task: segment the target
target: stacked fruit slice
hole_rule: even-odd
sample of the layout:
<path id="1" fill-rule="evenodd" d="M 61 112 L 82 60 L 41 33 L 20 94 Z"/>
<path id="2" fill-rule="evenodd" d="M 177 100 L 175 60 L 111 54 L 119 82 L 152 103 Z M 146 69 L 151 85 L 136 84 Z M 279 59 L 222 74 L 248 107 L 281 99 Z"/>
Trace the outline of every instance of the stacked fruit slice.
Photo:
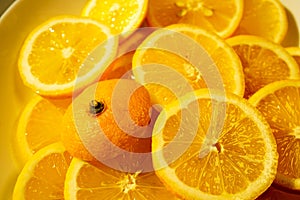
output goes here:
<path id="1" fill-rule="evenodd" d="M 147 87 L 152 97 L 152 102 L 162 105 L 166 105 L 185 93 L 192 90 L 207 87 L 217 89 L 221 89 L 243 96 L 244 92 L 244 77 L 241 62 L 234 51 L 227 43 L 214 33 L 206 31 L 195 26 L 183 24 L 170 25 L 164 29 L 156 31 L 146 38 L 138 48 L 133 58 L 133 73 L 136 79 Z"/>
<path id="2" fill-rule="evenodd" d="M 62 128 L 62 121 L 65 110 L 71 102 L 71 99 L 61 100 L 51 100 L 38 96 L 36 96 L 30 101 L 24 109 L 19 119 L 18 124 L 16 137 L 14 149 L 20 163 L 23 164 L 35 153 L 42 148 L 52 143 L 60 141 L 61 132 Z"/>
<path id="3" fill-rule="evenodd" d="M 279 155 L 278 169 L 275 182 L 288 188 L 299 190 L 300 188 L 300 180 L 299 161 L 300 129 L 300 107 L 299 103 L 300 97 L 300 81 L 285 80 L 272 83 L 266 86 L 253 95 L 249 100 L 264 116 L 270 125 L 277 142 L 277 148 Z"/>
<path id="4" fill-rule="evenodd" d="M 64 192 L 63 190 L 64 186 L 65 176 L 72 158 L 61 143 L 54 143 L 42 149 L 32 156 L 30 160 L 27 162 L 19 176 L 16 183 L 13 195 L 13 199 L 64 199 Z"/>
<path id="5" fill-rule="evenodd" d="M 251 36 L 238 36 L 230 38 L 227 41 L 233 48 L 239 56 L 241 60 L 243 67 L 245 78 L 246 89 L 244 97 L 248 98 L 252 95 L 259 89 L 264 86 L 275 81 L 287 79 L 299 79 L 300 77 L 299 68 L 297 63 L 287 51 L 281 46 L 263 38 L 255 36 Z"/>
<path id="6" fill-rule="evenodd" d="M 111 37 L 110 29 L 95 20 L 85 18 L 70 16 L 60 16 L 50 19 L 32 31 L 25 41 L 19 57 L 19 70 L 24 84 L 28 86 L 41 95 L 46 96 L 55 97 L 59 96 L 64 97 L 70 97 L 76 84 L 76 89 L 81 89 L 92 80 L 96 80 L 104 70 L 102 66 L 109 64 L 113 59 L 117 49 L 117 39 Z M 92 54 L 89 62 L 83 63 L 90 53 L 97 45 L 98 47 L 94 53 L 101 55 L 101 59 L 96 60 Z"/>
<path id="7" fill-rule="evenodd" d="M 277 155 L 276 143 L 269 127 L 259 112 L 252 107 L 249 103 L 234 95 L 227 95 L 203 89 L 188 94 L 181 98 L 183 105 L 176 102 L 171 103 L 166 107 L 158 118 L 153 131 L 153 141 L 152 145 L 153 157 L 153 163 L 157 173 L 168 187 L 174 189 L 184 199 L 253 199 L 257 197 L 270 186 L 276 173 L 277 163 Z"/>

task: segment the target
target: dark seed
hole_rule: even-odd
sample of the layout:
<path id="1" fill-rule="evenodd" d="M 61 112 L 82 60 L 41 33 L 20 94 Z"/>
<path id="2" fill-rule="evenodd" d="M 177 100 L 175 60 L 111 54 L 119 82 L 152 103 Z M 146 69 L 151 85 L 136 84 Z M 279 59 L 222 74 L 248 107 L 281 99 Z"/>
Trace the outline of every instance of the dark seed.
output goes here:
<path id="1" fill-rule="evenodd" d="M 103 101 L 91 100 L 89 105 L 90 107 L 90 113 L 93 114 L 99 114 L 103 112 L 105 108 L 105 105 Z"/>

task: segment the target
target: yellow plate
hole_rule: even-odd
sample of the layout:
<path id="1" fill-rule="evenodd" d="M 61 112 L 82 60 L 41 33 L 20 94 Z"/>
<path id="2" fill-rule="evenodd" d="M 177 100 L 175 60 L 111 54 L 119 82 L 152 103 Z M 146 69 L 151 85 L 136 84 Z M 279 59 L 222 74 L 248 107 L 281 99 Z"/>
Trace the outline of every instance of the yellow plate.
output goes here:
<path id="1" fill-rule="evenodd" d="M 1 108 L 0 129 L 0 199 L 11 199 L 12 190 L 18 173 L 20 169 L 15 163 L 12 151 L 12 142 L 18 117 L 23 108 L 33 94 L 30 90 L 23 86 L 18 73 L 16 63 L 20 46 L 27 35 L 34 27 L 50 17 L 60 14 L 72 14 L 79 15 L 86 0 L 17 0 L 12 4 L 13 0 L 1 0 L 0 5 L 0 14 L 3 13 L 0 19 L 0 77 L 1 93 L 0 104 Z M 300 23 L 299 0 L 281 0 L 287 9 L 289 24 L 289 28 L 287 36 L 283 43 L 284 46 L 300 46 L 300 31 L 298 27 L 300 27 Z M 275 193 L 273 189 L 268 192 Z M 300 196 L 297 195 L 298 200 Z M 7 8 L 10 4 L 11 6 Z"/>
<path id="2" fill-rule="evenodd" d="M 69 14 L 80 15 L 81 10 L 87 0 L 75 0 L 77 1 L 71 0 L 17 0 L 12 3 L 12 0 L 1 0 L 0 5 L 0 14 L 5 10 L 0 19 L 0 80 L 1 92 L 0 105 L 1 109 L 0 128 L 0 199 L 11 199 L 11 196 L 15 181 L 20 168 L 15 162 L 12 151 L 13 147 L 11 146 L 19 114 L 25 105 L 34 94 L 27 88 L 22 83 L 17 70 L 17 59 L 19 50 L 25 38 L 33 28 L 50 17 L 62 14 Z M 8 8 L 7 8 L 10 4 L 12 5 Z"/>

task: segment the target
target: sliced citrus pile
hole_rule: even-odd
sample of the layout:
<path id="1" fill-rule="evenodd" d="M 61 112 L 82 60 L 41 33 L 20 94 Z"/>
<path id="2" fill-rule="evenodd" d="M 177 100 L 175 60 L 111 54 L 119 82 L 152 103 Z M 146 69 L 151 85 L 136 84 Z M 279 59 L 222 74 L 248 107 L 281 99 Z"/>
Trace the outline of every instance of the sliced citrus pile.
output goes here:
<path id="1" fill-rule="evenodd" d="M 35 154 L 30 159 L 26 164 L 20 173 L 15 186 L 13 194 L 13 200 L 18 200 L 22 199 L 26 200 L 39 199 L 47 199 L 51 200 L 60 199 L 64 199 L 64 186 L 65 176 L 70 163 L 72 159 L 60 143 L 54 143 L 42 149 Z"/>
<path id="2" fill-rule="evenodd" d="M 264 116 L 270 125 L 277 142 L 277 148 L 279 155 L 279 162 L 275 182 L 283 186 L 293 189 L 300 190 L 300 170 L 299 166 L 300 160 L 300 88 L 300 81 L 285 80 L 272 83 L 266 86 L 253 95 L 249 100 Z"/>
<path id="3" fill-rule="evenodd" d="M 151 132 L 137 131 L 150 124 L 150 111 L 151 105 L 149 93 L 145 88 L 133 80 L 123 79 L 113 79 L 109 80 L 101 81 L 90 86 L 79 95 L 65 113 L 63 122 L 64 130 L 61 139 L 66 148 L 72 156 L 88 161 L 101 160 L 115 157 L 122 153 L 119 148 L 127 152 L 136 152 L 145 153 L 151 151 Z M 114 149 L 113 147 L 119 147 Z"/>
<path id="4" fill-rule="evenodd" d="M 281 46 L 261 37 L 256 36 L 244 35 L 240 35 L 242 36 L 237 36 L 227 39 L 227 41 L 233 48 L 240 58 L 242 63 L 244 72 L 245 80 L 245 93 L 244 97 L 248 98 L 259 89 L 264 86 L 272 82 L 280 80 L 289 79 L 296 79 L 300 78 L 299 68 L 297 64 L 290 54 Z"/>
<path id="5" fill-rule="evenodd" d="M 130 51 L 120 56 L 113 61 L 102 74 L 100 80 L 118 79 L 121 78 L 131 78 L 132 74 L 131 72 L 132 66 L 132 58 L 134 54 L 134 51 Z"/>
<path id="6" fill-rule="evenodd" d="M 295 59 L 298 64 L 300 70 L 300 47 L 289 47 L 285 49 L 291 54 L 289 55 L 292 55 L 294 59 Z"/>
<path id="7" fill-rule="evenodd" d="M 206 30 L 212 31 L 216 33 L 220 36 L 224 38 L 230 36 L 234 32 L 238 25 L 241 19 L 243 12 L 243 0 L 228 0 L 225 2 L 221 0 L 203 0 L 199 1 L 193 0 L 169 0 L 163 2 L 159 0 L 149 0 L 149 6 L 147 16 L 147 20 L 150 26 L 159 27 L 164 27 L 172 24 L 181 23 L 191 24 L 196 25 Z"/>
<path id="8" fill-rule="evenodd" d="M 18 68 L 22 81 L 38 95 L 29 102 L 20 115 L 14 147 L 19 160 L 23 168 L 17 179 L 13 193 L 13 200 L 26 199 L 105 199 L 109 200 L 120 199 L 130 200 L 179 199 L 191 200 L 204 199 L 266 199 L 275 197 L 286 198 L 298 198 L 298 191 L 292 196 L 282 195 L 283 190 L 292 191 L 300 190 L 300 47 L 284 47 L 280 44 L 286 36 L 288 25 L 287 13 L 279 0 L 87 0 L 79 16 L 64 15 L 51 18 L 34 29 L 25 39 L 19 53 Z"/>
<path id="9" fill-rule="evenodd" d="M 244 0 L 244 9 L 243 16 L 238 27 L 233 35 L 255 35 L 263 37 L 272 41 L 278 43 L 282 42 L 287 32 L 288 26 L 288 21 L 285 9 L 281 2 L 278 0 Z"/>
<path id="10" fill-rule="evenodd" d="M 157 177 L 154 172 L 142 173 L 138 172 L 134 173 L 127 173 L 115 170 L 102 165 L 97 167 L 81 160 L 74 158 L 71 163 L 66 176 L 65 187 L 65 200 L 90 199 L 101 199 L 105 200 L 124 199 L 128 200 L 143 199 L 171 199 L 169 200 L 177 199 L 174 194 L 168 191 Z"/>
<path id="11" fill-rule="evenodd" d="M 54 102 L 46 99 L 39 96 L 36 96 L 27 104 L 22 113 L 18 121 L 17 134 L 15 138 L 16 142 L 14 148 L 17 154 L 19 162 L 23 164 L 36 152 L 40 149 L 52 143 L 56 142 L 60 140 L 60 135 L 62 131 L 62 121 L 65 109 L 70 104 L 70 99 L 58 101 Z"/>
<path id="12" fill-rule="evenodd" d="M 234 95 L 220 93 L 212 90 L 202 89 L 190 93 L 181 98 L 180 105 L 176 101 L 166 106 L 158 117 L 153 132 L 152 144 L 153 164 L 157 174 L 166 185 L 184 199 L 255 199 L 269 187 L 275 178 L 278 158 L 276 142 L 269 126 L 260 113 L 252 106 L 242 98 Z"/>
<path id="13" fill-rule="evenodd" d="M 117 42 L 116 38 L 112 38 L 109 28 L 92 19 L 70 16 L 59 16 L 50 19 L 33 30 L 26 39 L 22 47 L 19 57 L 19 69 L 21 77 L 25 84 L 41 95 L 54 97 L 71 96 L 76 82 L 76 89 L 81 89 L 91 82 L 98 78 L 99 75 L 113 59 L 116 53 L 116 48 Z M 95 52 L 98 56 L 88 60 L 83 64 L 87 57 L 98 45 L 98 47 Z"/>
<path id="14" fill-rule="evenodd" d="M 133 30 L 141 25 L 143 21 L 147 11 L 148 4 L 148 0 L 109 0 L 105 1 L 99 0 L 89 0 L 84 7 L 82 11 L 82 15 L 95 19 L 109 27 L 115 35 L 128 32 Z"/>
<path id="15" fill-rule="evenodd" d="M 172 25 L 154 32 L 139 46 L 134 55 L 132 63 L 133 67 L 133 72 L 135 79 L 146 86 L 151 96 L 153 103 L 157 103 L 162 105 L 166 105 L 178 96 L 183 95 L 190 90 L 206 87 L 222 89 L 243 96 L 244 92 L 244 80 L 243 69 L 239 58 L 231 47 L 215 34 L 211 32 L 206 31 L 195 26 L 184 24 Z"/>

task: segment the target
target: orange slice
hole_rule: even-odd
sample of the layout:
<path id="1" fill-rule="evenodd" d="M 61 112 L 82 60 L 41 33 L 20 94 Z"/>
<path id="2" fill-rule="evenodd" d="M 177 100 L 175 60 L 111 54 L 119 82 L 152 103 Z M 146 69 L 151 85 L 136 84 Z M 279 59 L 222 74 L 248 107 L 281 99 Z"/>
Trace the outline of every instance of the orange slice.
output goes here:
<path id="1" fill-rule="evenodd" d="M 71 161 L 71 158 L 64 148 L 60 143 L 54 143 L 42 149 L 32 156 L 26 164 L 19 175 L 13 192 L 13 200 L 18 200 L 22 199 L 26 200 L 39 199 L 47 199 L 51 200 L 60 199 L 64 199 L 64 186 L 65 176 L 68 168 Z"/>
<path id="2" fill-rule="evenodd" d="M 143 173 L 139 172 L 133 173 L 127 173 L 115 170 L 102 165 L 97 167 L 81 160 L 74 158 L 71 163 L 66 176 L 65 187 L 65 200 L 90 199 L 101 199 L 105 200 L 122 199 L 132 200 L 139 199 L 171 199 L 169 200 L 177 199 L 174 194 L 167 190 L 162 183 L 157 177 L 154 172 Z"/>
<path id="3" fill-rule="evenodd" d="M 261 37 L 256 36 L 244 35 L 229 38 L 227 41 L 233 48 L 240 58 L 242 63 L 245 77 L 245 85 L 246 83 L 245 93 L 244 97 L 248 98 L 259 89 L 268 84 L 275 81 L 287 79 L 296 79 L 300 78 L 299 68 L 297 64 L 290 54 L 281 46 Z"/>
<path id="4" fill-rule="evenodd" d="M 71 99 L 62 100 L 58 101 L 51 101 L 36 95 L 33 99 L 28 102 L 21 115 L 18 122 L 17 132 L 14 147 L 15 153 L 17 154 L 18 160 L 20 164 L 24 164 L 32 155 L 40 149 L 52 143 L 60 141 L 60 135 L 62 131 L 62 121 L 65 110 L 71 102 Z"/>
<path id="5" fill-rule="evenodd" d="M 269 126 L 260 113 L 244 99 L 235 95 L 227 94 L 226 96 L 222 93 L 211 90 L 203 89 L 187 94 L 180 99 L 181 104 L 175 101 L 164 108 L 158 117 L 154 127 L 152 141 L 152 151 L 154 167 L 158 176 L 163 182 L 183 199 L 218 199 L 222 200 L 227 199 L 254 199 L 264 192 L 271 184 L 275 178 L 278 158 L 276 142 Z"/>
<path id="6" fill-rule="evenodd" d="M 144 85 L 149 91 L 153 103 L 157 103 L 162 105 L 166 105 L 178 96 L 183 95 L 190 90 L 206 87 L 225 88 L 226 91 L 234 93 L 240 96 L 244 95 L 244 80 L 243 69 L 239 58 L 231 47 L 227 44 L 217 35 L 192 25 L 182 24 L 176 24 L 156 31 L 146 38 L 143 43 L 139 46 L 134 55 L 132 63 L 133 67 L 133 73 L 136 80 Z"/>
<path id="7" fill-rule="evenodd" d="M 286 49 L 293 57 L 296 61 L 300 69 L 300 47 L 287 47 Z"/>
<path id="8" fill-rule="evenodd" d="M 272 83 L 264 87 L 252 96 L 249 100 L 264 116 L 270 125 L 277 142 L 279 157 L 278 167 L 275 182 L 285 187 L 292 189 L 300 190 L 300 170 L 299 166 L 300 158 L 300 87 L 300 81 L 285 80 Z"/>
<path id="9" fill-rule="evenodd" d="M 233 35 L 240 35 L 244 34 L 261 36 L 274 42 L 279 43 L 283 40 L 287 32 L 288 26 L 288 22 L 286 12 L 284 7 L 279 0 L 244 0 L 244 9 L 243 16 L 238 27 Z"/>
<path id="10" fill-rule="evenodd" d="M 113 34 L 118 34 L 125 33 L 133 30 L 141 25 L 145 17 L 147 10 L 148 0 L 109 0 L 105 1 L 99 0 L 89 0 L 84 7 L 82 11 L 82 15 L 95 19 L 111 28 Z"/>
<path id="11" fill-rule="evenodd" d="M 26 39 L 22 47 L 19 57 L 19 70 L 22 79 L 25 84 L 39 94 L 44 96 L 59 97 L 71 96 L 75 83 L 77 89 L 81 89 L 91 82 L 98 78 L 99 75 L 113 59 L 116 54 L 117 42 L 116 38 L 112 38 L 109 28 L 92 19 L 72 16 L 59 16 L 50 19 L 34 29 Z M 98 47 L 92 54 L 91 51 Z"/>
<path id="12" fill-rule="evenodd" d="M 190 0 L 168 0 L 163 2 L 159 0 L 149 0 L 149 6 L 147 16 L 147 20 L 150 26 L 160 27 L 164 27 L 173 24 L 180 23 L 184 23 L 196 25 L 206 30 L 212 31 L 216 33 L 220 36 L 224 38 L 228 37 L 234 32 L 238 25 L 242 17 L 243 11 L 243 0 L 228 0 L 225 2 L 221 0 L 206 0 L 202 1 Z"/>

